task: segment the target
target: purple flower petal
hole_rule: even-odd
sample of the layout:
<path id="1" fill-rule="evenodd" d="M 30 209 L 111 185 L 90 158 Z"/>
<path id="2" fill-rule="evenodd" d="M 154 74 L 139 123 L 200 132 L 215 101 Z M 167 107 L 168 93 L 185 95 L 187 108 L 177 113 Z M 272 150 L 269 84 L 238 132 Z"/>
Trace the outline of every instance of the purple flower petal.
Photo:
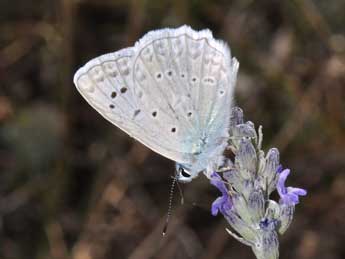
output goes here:
<path id="1" fill-rule="evenodd" d="M 287 188 L 285 186 L 285 182 L 287 178 L 290 173 L 290 170 L 288 169 L 286 169 L 284 170 L 279 173 L 279 177 L 277 185 L 277 189 L 280 196 L 282 196 L 286 194 L 287 192 Z"/>
<path id="2" fill-rule="evenodd" d="M 278 223 L 276 219 L 272 219 L 264 218 L 264 219 L 260 221 L 259 225 L 261 229 L 268 230 L 274 230 L 276 227 Z"/>
<path id="3" fill-rule="evenodd" d="M 307 193 L 307 191 L 301 188 L 289 187 L 287 187 L 288 194 L 289 193 L 295 193 L 297 195 L 301 196 L 305 196 Z"/>
<path id="4" fill-rule="evenodd" d="M 225 184 L 223 180 L 217 173 L 213 173 L 211 176 L 211 184 L 218 188 L 221 192 L 222 196 L 219 197 L 212 203 L 211 210 L 212 215 L 215 216 L 220 212 L 224 215 L 227 215 L 229 210 L 232 208 L 232 201 Z"/>
<path id="5" fill-rule="evenodd" d="M 303 189 L 299 188 L 289 187 L 285 187 L 285 182 L 287 178 L 290 173 L 290 169 L 286 169 L 280 172 L 277 170 L 279 174 L 279 177 L 277 185 L 277 190 L 279 194 L 280 198 L 280 203 L 288 205 L 295 205 L 299 203 L 299 196 L 305 196 L 307 193 L 307 191 Z"/>
<path id="6" fill-rule="evenodd" d="M 223 197 L 218 197 L 212 204 L 211 208 L 211 212 L 213 216 L 216 216 L 220 210 L 223 202 L 224 202 L 223 199 Z"/>

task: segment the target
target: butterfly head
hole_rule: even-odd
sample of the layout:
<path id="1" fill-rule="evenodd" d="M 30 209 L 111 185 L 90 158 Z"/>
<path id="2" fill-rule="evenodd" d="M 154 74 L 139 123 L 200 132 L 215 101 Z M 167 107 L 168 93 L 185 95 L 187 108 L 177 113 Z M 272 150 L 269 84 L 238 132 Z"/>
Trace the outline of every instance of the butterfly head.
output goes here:
<path id="1" fill-rule="evenodd" d="M 179 182 L 186 183 L 191 182 L 197 175 L 197 173 L 194 173 L 189 166 L 177 163 L 176 164 L 176 178 Z"/>

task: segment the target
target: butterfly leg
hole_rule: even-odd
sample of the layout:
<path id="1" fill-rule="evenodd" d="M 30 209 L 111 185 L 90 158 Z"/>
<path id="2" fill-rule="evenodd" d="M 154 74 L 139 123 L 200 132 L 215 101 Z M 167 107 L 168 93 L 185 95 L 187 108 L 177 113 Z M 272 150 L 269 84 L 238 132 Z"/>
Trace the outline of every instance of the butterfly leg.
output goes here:
<path id="1" fill-rule="evenodd" d="M 232 166 L 228 166 L 226 167 L 217 168 L 219 169 L 215 172 L 219 173 L 223 173 L 234 169 L 234 167 Z"/>
<path id="2" fill-rule="evenodd" d="M 216 171 L 219 173 L 223 173 L 231 170 L 234 169 L 234 163 L 230 160 L 232 159 L 226 158 L 224 160 L 223 158 L 223 163 L 219 166 L 218 166 Z"/>

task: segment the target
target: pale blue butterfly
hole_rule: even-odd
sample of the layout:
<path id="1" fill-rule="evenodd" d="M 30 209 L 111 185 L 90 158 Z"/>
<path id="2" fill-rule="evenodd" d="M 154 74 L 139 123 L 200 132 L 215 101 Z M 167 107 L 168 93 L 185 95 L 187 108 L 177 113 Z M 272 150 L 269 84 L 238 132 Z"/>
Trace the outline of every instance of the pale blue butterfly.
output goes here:
<path id="1" fill-rule="evenodd" d="M 177 180 L 187 183 L 197 176 L 199 172 L 203 172 L 209 177 L 221 164 L 229 136 L 228 131 L 233 94 L 239 63 L 235 58 L 231 58 L 230 50 L 224 42 L 214 39 L 210 30 L 195 31 L 188 26 L 183 26 L 176 29 L 163 29 L 149 32 L 138 41 L 133 47 L 127 48 L 95 58 L 79 69 L 74 76 L 74 82 L 78 90 L 91 106 L 99 112 L 106 119 L 154 151 L 176 162 Z"/>

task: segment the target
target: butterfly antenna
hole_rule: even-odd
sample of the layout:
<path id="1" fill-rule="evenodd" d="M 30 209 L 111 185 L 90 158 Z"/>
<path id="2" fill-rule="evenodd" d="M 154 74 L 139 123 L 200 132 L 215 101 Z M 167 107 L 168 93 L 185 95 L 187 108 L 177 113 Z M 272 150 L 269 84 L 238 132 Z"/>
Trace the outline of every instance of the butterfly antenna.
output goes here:
<path id="1" fill-rule="evenodd" d="M 168 210 L 166 220 L 162 233 L 163 236 L 165 236 L 167 232 L 168 225 L 170 218 L 170 217 L 172 213 L 172 204 L 174 192 L 175 186 L 177 182 L 177 178 L 176 177 L 172 177 L 173 179 L 170 190 L 169 197 Z"/>

